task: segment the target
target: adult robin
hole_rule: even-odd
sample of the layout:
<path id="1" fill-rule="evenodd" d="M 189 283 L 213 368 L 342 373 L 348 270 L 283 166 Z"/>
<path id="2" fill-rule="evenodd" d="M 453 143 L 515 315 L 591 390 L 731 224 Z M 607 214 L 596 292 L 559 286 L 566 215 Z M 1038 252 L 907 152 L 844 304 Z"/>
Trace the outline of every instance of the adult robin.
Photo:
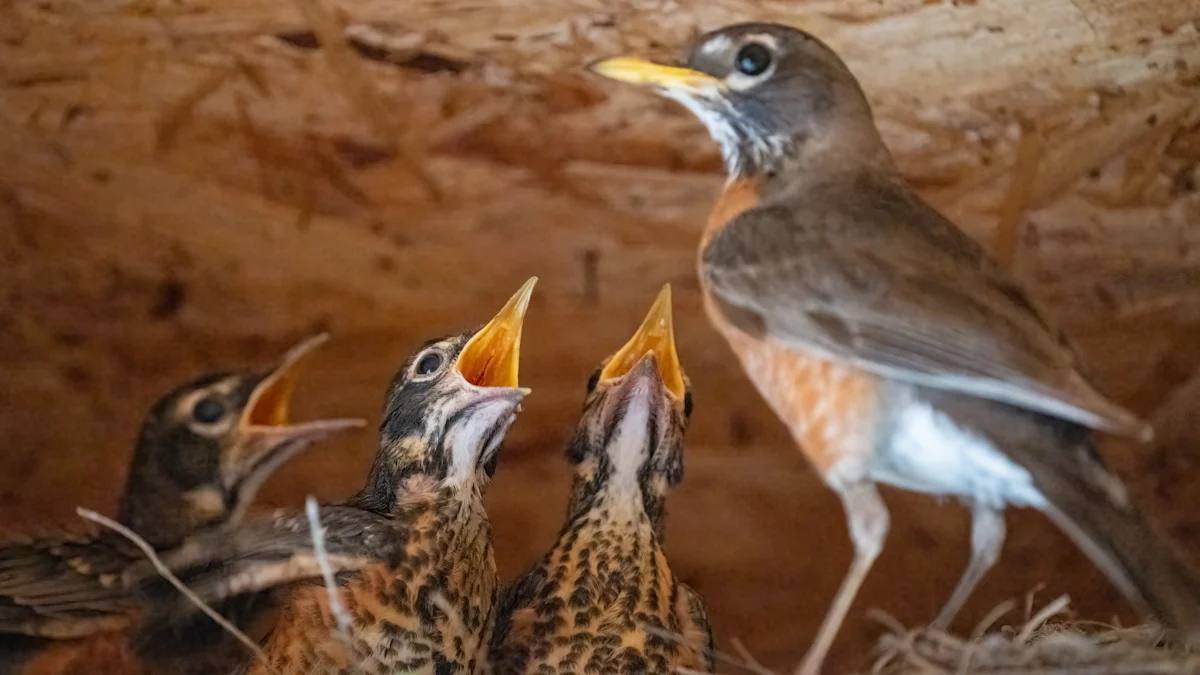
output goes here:
<path id="1" fill-rule="evenodd" d="M 491 670 L 498 675 L 574 673 L 675 673 L 679 669 L 713 671 L 713 641 L 705 607 L 700 595 L 674 577 L 663 548 L 667 494 L 683 476 L 683 437 L 691 411 L 690 387 L 679 362 L 674 341 L 670 289 L 665 285 L 638 331 L 623 347 L 605 361 L 589 381 L 583 411 L 566 453 L 575 470 L 565 525 L 551 551 L 504 592 L 490 655 Z"/>
<path id="2" fill-rule="evenodd" d="M 607 59 L 590 66 L 599 75 L 652 88 L 696 113 L 720 146 L 729 178 L 700 239 L 699 272 L 707 314 L 738 356 L 745 371 L 844 506 L 855 551 L 852 565 L 800 670 L 815 674 L 889 530 L 889 516 L 874 483 L 960 498 L 972 507 L 972 558 L 934 626 L 946 626 L 1000 552 L 1005 532 L 1002 511 L 1008 505 L 1039 508 L 1067 533 L 1138 607 L 1191 638 L 1200 626 L 1200 584 L 1173 549 L 1150 528 L 1093 449 L 1093 431 L 1149 438 L 1148 426 L 1098 393 L 1082 374 L 1077 354 L 1023 289 L 997 267 L 982 248 L 920 198 L 902 179 L 874 124 L 870 105 L 849 69 L 829 47 L 805 32 L 777 24 L 747 23 L 723 28 L 700 37 L 679 68 L 628 58 Z"/>
<path id="3" fill-rule="evenodd" d="M 493 624 L 497 585 L 491 530 L 482 502 L 482 494 L 496 468 L 498 448 L 528 390 L 517 386 L 523 320 L 536 279 L 530 279 L 484 328 L 427 342 L 397 371 L 385 399 L 379 449 L 364 487 L 345 503 L 319 509 L 325 555 L 318 555 L 305 513 L 284 512 L 246 522 L 230 537 L 195 537 L 166 560 L 204 600 L 223 600 L 249 592 L 278 588 L 279 614 L 263 643 L 267 661 L 250 661 L 243 673 L 472 673 L 481 670 Z M 321 576 L 322 560 L 337 575 L 336 593 L 345 607 L 342 627 Z"/>
<path id="4" fill-rule="evenodd" d="M 276 366 L 263 370 L 208 374 L 175 389 L 157 401 L 148 414 L 139 436 L 120 504 L 118 520 L 160 551 L 175 547 L 187 537 L 206 529 L 221 530 L 239 523 L 262 483 L 271 473 L 305 447 L 333 433 L 362 425 L 363 420 L 333 419 L 289 424 L 288 411 L 300 365 L 326 337 L 317 335 L 295 346 Z M 57 642 L 127 628 L 143 609 L 122 584 L 122 572 L 144 557 L 132 544 L 108 530 L 99 533 L 16 540 L 0 547 L 0 633 L 10 634 L 9 644 L 23 643 L 27 651 L 44 651 Z M 12 634 L 34 637 L 39 640 L 21 640 Z"/>

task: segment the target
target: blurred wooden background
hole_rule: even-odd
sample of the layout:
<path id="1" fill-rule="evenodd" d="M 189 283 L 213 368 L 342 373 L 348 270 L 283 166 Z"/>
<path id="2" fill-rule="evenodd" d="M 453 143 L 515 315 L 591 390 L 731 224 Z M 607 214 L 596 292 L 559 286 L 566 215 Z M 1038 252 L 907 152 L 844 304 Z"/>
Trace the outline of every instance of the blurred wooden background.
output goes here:
<path id="1" fill-rule="evenodd" d="M 674 104 L 588 78 L 580 67 L 596 57 L 628 52 L 672 57 L 697 33 L 737 20 L 778 20 L 809 28 L 841 51 L 875 103 L 882 128 L 911 182 L 970 233 L 1014 255 L 1013 268 L 1058 314 L 1110 395 L 1160 422 L 1161 443 L 1153 448 L 1110 447 L 1109 455 L 1145 501 L 1199 557 L 1200 401 L 1200 7 L 1192 0 L 731 0 L 685 3 L 674 0 L 408 0 L 0 0 L 0 521 L 6 529 L 53 522 L 72 524 L 75 505 L 113 509 L 141 417 L 158 394 L 203 370 L 266 363 L 310 330 L 331 329 L 334 337 L 303 380 L 297 414 L 376 416 L 394 367 L 423 339 L 483 322 L 527 276 L 541 276 L 525 337 L 522 382 L 535 390 L 509 439 L 489 498 L 502 570 L 508 578 L 548 546 L 561 522 L 568 480 L 561 452 L 592 368 L 629 336 L 662 282 L 674 283 L 681 356 L 696 388 L 685 483 L 670 503 L 669 542 L 675 568 L 707 596 L 721 643 L 736 635 L 766 664 L 787 668 L 802 654 L 850 558 L 841 507 L 810 473 L 701 315 L 692 266 L 699 227 L 721 181 L 718 153 L 697 122 Z M 967 561 L 966 514 L 958 505 L 889 492 L 894 532 L 834 653 L 844 663 L 861 662 L 878 629 L 864 613 L 877 606 L 909 624 L 931 619 Z M 1083 617 L 1129 617 L 1115 592 L 1042 517 L 1017 512 L 1002 560 L 958 623 L 964 631 L 999 602 L 1043 585 L 1041 600 L 1069 591 Z M 298 505 L 306 493 L 337 500 L 358 487 L 374 450 L 372 431 L 302 456 L 268 484 L 264 505 Z"/>

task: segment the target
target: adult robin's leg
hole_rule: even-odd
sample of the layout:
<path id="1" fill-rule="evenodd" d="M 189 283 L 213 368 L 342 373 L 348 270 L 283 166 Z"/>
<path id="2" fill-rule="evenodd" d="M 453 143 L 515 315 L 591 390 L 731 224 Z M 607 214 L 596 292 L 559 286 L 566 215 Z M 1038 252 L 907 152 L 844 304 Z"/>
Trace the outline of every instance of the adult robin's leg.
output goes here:
<path id="1" fill-rule="evenodd" d="M 834 487 L 843 503 L 855 552 L 851 565 L 832 603 L 804 660 L 796 671 L 796 675 L 817 675 L 824 660 L 866 576 L 882 549 L 890 524 L 889 514 L 874 484 L 868 481 L 861 481 L 842 487 Z"/>
<path id="2" fill-rule="evenodd" d="M 1003 510 L 975 503 L 972 507 L 971 558 L 966 569 L 944 607 L 931 625 L 932 629 L 945 630 L 965 603 L 982 577 L 994 564 L 998 558 L 1004 543 L 1006 532 Z"/>

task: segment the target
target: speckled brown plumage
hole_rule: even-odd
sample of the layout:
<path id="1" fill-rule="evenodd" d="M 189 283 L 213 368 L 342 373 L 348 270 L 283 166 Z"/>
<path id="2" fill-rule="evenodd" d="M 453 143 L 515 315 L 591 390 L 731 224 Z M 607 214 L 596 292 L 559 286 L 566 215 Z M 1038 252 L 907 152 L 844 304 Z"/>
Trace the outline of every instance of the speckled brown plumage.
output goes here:
<path id="1" fill-rule="evenodd" d="M 364 673 L 372 675 L 399 672 L 476 673 L 477 659 L 491 624 L 497 584 L 490 529 L 478 489 L 461 495 L 424 476 L 408 480 L 401 488 L 406 496 L 389 518 L 376 525 L 380 537 L 389 540 L 390 554 L 366 564 L 338 586 L 352 624 L 350 645 L 339 638 L 326 589 L 319 580 L 301 582 L 288 590 L 276 628 L 265 645 L 272 667 L 286 673 Z M 254 663 L 248 673 L 270 673 L 265 664 Z"/>
<path id="2" fill-rule="evenodd" d="M 387 393 L 378 452 L 363 489 L 344 504 L 320 509 L 330 567 L 337 571 L 336 590 L 347 611 L 348 625 L 341 631 L 319 571 L 306 515 L 286 512 L 246 523 L 233 537 L 194 539 L 168 561 L 205 600 L 223 600 L 245 593 L 274 588 L 280 609 L 278 618 L 263 645 L 267 660 L 248 662 L 242 672 L 297 674 L 474 673 L 480 671 L 494 619 L 498 585 L 492 547 L 492 533 L 482 502 L 503 436 L 514 420 L 527 390 L 516 387 L 521 325 L 533 286 L 532 279 L 485 328 L 426 343 L 398 371 Z"/>
<path id="3" fill-rule="evenodd" d="M 577 673 L 673 673 L 678 667 L 712 670 L 712 636 L 701 596 L 674 576 L 662 546 L 667 492 L 682 478 L 682 439 L 690 409 L 690 394 L 676 359 L 670 324 L 669 291 L 664 290 L 641 331 L 592 378 L 581 418 L 567 454 L 575 469 L 567 520 L 554 546 L 536 565 L 504 592 L 490 659 L 491 670 L 498 675 L 533 672 L 542 675 Z"/>
<path id="4" fill-rule="evenodd" d="M 297 345 L 280 363 L 268 369 L 206 375 L 174 389 L 153 405 L 140 433 L 120 507 L 119 519 L 159 551 L 171 548 L 196 532 L 237 524 L 264 478 L 304 446 L 334 431 L 362 424 L 357 420 L 330 420 L 288 425 L 287 407 L 294 381 L 293 366 L 325 339 L 321 336 Z M 0 548 L 0 635 L 0 663 L 26 673 L 71 670 L 73 663 L 90 664 L 93 672 L 128 672 L 136 668 L 133 656 L 140 645 L 127 643 L 124 630 L 140 619 L 148 608 L 127 590 L 122 575 L 144 557 L 136 547 L 115 533 L 95 530 L 87 534 L 62 534 L 14 539 Z M 183 640 L 175 645 L 181 654 L 192 641 Z M 101 667 L 101 663 L 124 664 Z"/>

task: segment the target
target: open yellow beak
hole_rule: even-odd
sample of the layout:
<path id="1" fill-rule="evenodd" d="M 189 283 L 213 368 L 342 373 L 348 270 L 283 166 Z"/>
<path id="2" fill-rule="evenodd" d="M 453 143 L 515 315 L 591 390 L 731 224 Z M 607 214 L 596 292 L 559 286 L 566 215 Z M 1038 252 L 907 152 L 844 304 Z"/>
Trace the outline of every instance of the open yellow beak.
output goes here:
<path id="1" fill-rule="evenodd" d="M 300 371 L 299 365 L 313 354 L 317 348 L 328 340 L 328 334 L 319 334 L 305 340 L 288 351 L 282 360 L 253 390 L 238 422 L 238 440 L 221 461 L 230 485 L 236 485 L 239 493 L 239 508 L 244 508 L 266 477 L 306 446 L 337 432 L 365 426 L 365 419 L 321 419 L 298 423 L 289 422 L 289 409 Z"/>
<path id="2" fill-rule="evenodd" d="M 595 62 L 588 67 L 591 71 L 606 78 L 637 85 L 654 86 L 672 90 L 694 93 L 712 92 L 721 88 L 723 81 L 702 72 L 686 68 L 666 66 L 635 58 L 625 57 L 614 57 Z"/>
<path id="3" fill-rule="evenodd" d="M 537 278 L 533 276 L 525 283 L 492 320 L 472 337 L 463 349 L 456 364 L 458 371 L 469 383 L 483 387 L 518 387 L 519 360 L 523 322 Z"/>
<path id="4" fill-rule="evenodd" d="M 685 396 L 684 376 L 679 360 L 674 338 L 670 284 L 665 284 L 640 327 L 630 340 L 611 357 L 601 372 L 600 379 L 604 381 L 618 378 L 629 372 L 648 354 L 653 354 L 663 382 L 674 395 L 681 399 Z"/>
<path id="5" fill-rule="evenodd" d="M 303 341 L 288 351 L 279 365 L 265 378 L 259 384 L 253 392 L 242 414 L 241 426 L 275 427 L 287 425 L 289 416 L 289 408 L 299 374 L 299 364 L 309 358 L 317 348 L 328 340 L 328 334 L 319 334 Z"/>

